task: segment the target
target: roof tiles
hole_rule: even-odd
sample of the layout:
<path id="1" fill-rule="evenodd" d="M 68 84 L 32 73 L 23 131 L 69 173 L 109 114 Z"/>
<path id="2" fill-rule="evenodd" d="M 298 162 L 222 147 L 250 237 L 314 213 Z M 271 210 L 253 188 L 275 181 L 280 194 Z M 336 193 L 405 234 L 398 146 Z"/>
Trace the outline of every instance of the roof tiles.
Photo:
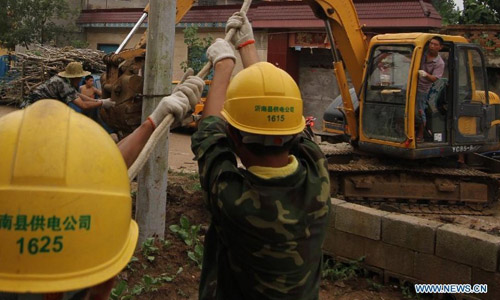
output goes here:
<path id="1" fill-rule="evenodd" d="M 431 3 L 423 2 L 423 8 L 419 0 L 356 0 L 355 5 L 361 23 L 369 27 L 393 27 L 402 26 L 402 22 L 411 27 L 412 25 L 426 27 L 440 27 L 441 18 Z M 252 6 L 248 13 L 249 19 L 255 28 L 276 27 L 316 27 L 321 23 L 314 15 L 309 6 L 300 1 L 291 2 L 263 2 Z M 143 12 L 139 10 L 123 9 L 125 10 L 103 10 L 83 11 L 76 22 L 81 24 L 104 23 L 135 23 Z M 233 12 L 237 11 L 239 7 L 234 5 L 225 6 L 194 6 L 182 19 L 181 23 L 224 23 Z M 429 15 L 425 16 L 427 10 Z"/>

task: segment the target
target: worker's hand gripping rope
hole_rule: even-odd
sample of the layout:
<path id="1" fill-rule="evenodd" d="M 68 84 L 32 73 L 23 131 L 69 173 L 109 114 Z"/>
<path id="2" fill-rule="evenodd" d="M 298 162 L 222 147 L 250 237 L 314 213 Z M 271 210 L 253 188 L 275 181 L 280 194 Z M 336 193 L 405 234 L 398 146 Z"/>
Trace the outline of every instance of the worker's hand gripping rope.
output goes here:
<path id="1" fill-rule="evenodd" d="M 104 99 L 103 99 L 98 100 L 102 103 L 101 106 L 102 107 L 105 109 L 107 109 L 115 106 L 116 103 L 115 102 L 110 99 L 112 98 L 106 98 Z"/>
<path id="2" fill-rule="evenodd" d="M 146 144 L 136 160 L 130 167 L 128 171 L 129 179 L 132 180 L 136 177 L 139 171 L 144 165 L 150 154 L 152 150 L 155 146 L 160 137 L 167 132 L 168 127 L 174 122 L 174 115 L 167 112 L 166 117 L 165 115 L 161 118 L 156 119 L 157 124 L 152 118 L 147 118 L 157 127 Z M 209 73 L 212 66 L 212 60 L 202 68 L 196 76 L 201 80 Z M 233 39 L 233 36 L 237 33 L 236 27 L 232 28 L 227 28 L 226 35 L 224 40 L 228 41 Z M 249 8 L 251 4 L 251 0 L 244 0 L 240 13 L 242 12 L 245 13 Z M 194 86 L 198 84 L 193 82 Z M 242 38 L 245 34 L 241 35 Z M 176 92 L 177 88 L 173 91 Z M 190 78 L 188 77 L 187 82 Z M 187 85 L 187 87 L 192 88 Z M 200 91 L 204 88 L 202 87 Z M 253 32 L 252 37 L 253 39 Z"/>
<path id="3" fill-rule="evenodd" d="M 217 38 L 215 42 L 207 49 L 206 53 L 207 57 L 211 62 L 214 67 L 217 62 L 224 59 L 229 58 L 231 58 L 235 63 L 236 59 L 234 53 L 234 51 L 228 42 L 223 39 L 219 38 Z"/>
<path id="4" fill-rule="evenodd" d="M 205 84 L 203 79 L 193 75 L 194 71 L 190 68 L 185 73 L 182 80 L 176 87 L 171 95 L 163 98 L 151 115 L 148 118 L 156 128 L 168 114 L 173 114 L 176 122 L 181 122 L 188 112 L 190 110 L 194 109 L 195 105 L 200 101 L 201 95 Z"/>
<path id="5" fill-rule="evenodd" d="M 255 43 L 252 27 L 251 26 L 245 12 L 236 12 L 229 18 L 226 24 L 225 30 L 226 34 L 232 29 L 236 29 L 235 33 L 231 39 L 233 46 L 237 49 L 241 48 L 249 44 Z"/>

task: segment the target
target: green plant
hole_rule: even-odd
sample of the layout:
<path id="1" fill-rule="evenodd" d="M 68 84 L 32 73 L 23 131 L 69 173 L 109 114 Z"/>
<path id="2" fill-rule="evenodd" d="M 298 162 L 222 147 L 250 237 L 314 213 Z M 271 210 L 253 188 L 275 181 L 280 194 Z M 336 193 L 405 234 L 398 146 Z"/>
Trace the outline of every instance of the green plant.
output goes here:
<path id="1" fill-rule="evenodd" d="M 368 284 L 369 289 L 376 291 L 380 291 L 383 287 L 383 285 L 374 281 L 370 279 L 366 279 L 366 280 Z"/>
<path id="2" fill-rule="evenodd" d="M 188 218 L 183 215 L 180 219 L 179 225 L 175 224 L 169 226 L 169 229 L 187 245 L 192 246 L 194 251 L 188 251 L 187 256 L 196 263 L 199 268 L 201 268 L 203 253 L 204 248 L 199 238 L 199 233 L 202 225 L 197 225 L 191 224 Z"/>
<path id="3" fill-rule="evenodd" d="M 133 256 L 132 257 L 127 265 L 127 269 L 131 270 L 132 271 L 136 270 L 132 267 L 132 264 L 140 260 L 137 257 Z"/>
<path id="4" fill-rule="evenodd" d="M 420 299 L 420 296 L 414 292 L 414 285 L 409 282 L 406 281 L 402 281 L 400 284 L 400 288 L 404 298 L 407 299 Z"/>
<path id="5" fill-rule="evenodd" d="M 144 256 L 149 262 L 153 262 L 155 260 L 155 256 L 158 252 L 159 248 L 155 246 L 155 238 L 151 237 L 152 238 L 148 238 L 143 242 L 142 247 L 142 251 Z"/>
<path id="6" fill-rule="evenodd" d="M 127 283 L 125 280 L 121 280 L 111 291 L 110 300 L 119 300 L 124 299 L 124 295 L 122 298 L 122 295 L 126 292 L 127 288 Z"/>
<path id="7" fill-rule="evenodd" d="M 189 68 L 193 68 L 195 74 L 199 72 L 203 67 L 208 60 L 205 55 L 207 48 L 211 45 L 213 41 L 213 37 L 209 36 L 205 38 L 198 38 L 198 27 L 194 26 L 184 29 L 184 42 L 188 47 L 188 55 L 187 60 L 180 63 L 181 68 L 185 71 Z"/>
<path id="8" fill-rule="evenodd" d="M 87 41 L 79 40 L 72 40 L 70 43 L 71 46 L 75 48 L 87 48 L 89 47 L 89 43 Z"/>
<path id="9" fill-rule="evenodd" d="M 200 230 L 201 226 L 202 225 L 192 225 L 187 217 L 183 215 L 180 219 L 179 225 L 175 224 L 169 226 L 169 229 L 185 242 L 186 245 L 191 246 L 192 246 L 197 242 L 198 238 L 198 234 Z"/>
<path id="10" fill-rule="evenodd" d="M 362 257 L 357 260 L 346 262 L 336 262 L 331 258 L 326 260 L 323 265 L 322 272 L 322 278 L 334 281 L 339 280 L 347 280 L 366 272 L 362 267 L 360 263 L 364 261 L 364 257 Z"/>
<path id="11" fill-rule="evenodd" d="M 495 42 L 492 40 L 488 40 L 487 42 L 486 40 L 485 46 L 490 47 L 491 47 L 495 46 Z"/>
<path id="12" fill-rule="evenodd" d="M 171 275 L 171 276 L 166 273 L 161 274 L 156 277 L 148 275 L 147 274 L 142 277 L 140 282 L 135 285 L 129 290 L 127 282 L 125 280 L 121 280 L 113 289 L 110 296 L 110 300 L 127 300 L 134 299 L 138 296 L 144 293 L 154 292 L 158 291 L 158 287 L 167 282 L 171 282 L 184 270 L 181 266 L 177 271 L 175 275 Z"/>
<path id="13" fill-rule="evenodd" d="M 494 51 L 494 53 L 496 56 L 500 56 L 500 48 L 496 48 Z"/>
<path id="14" fill-rule="evenodd" d="M 201 269 L 202 265 L 203 253 L 204 249 L 203 245 L 199 244 L 196 244 L 194 247 L 194 251 L 188 251 L 187 255 L 188 255 L 189 258 L 195 262 L 200 269 Z"/>

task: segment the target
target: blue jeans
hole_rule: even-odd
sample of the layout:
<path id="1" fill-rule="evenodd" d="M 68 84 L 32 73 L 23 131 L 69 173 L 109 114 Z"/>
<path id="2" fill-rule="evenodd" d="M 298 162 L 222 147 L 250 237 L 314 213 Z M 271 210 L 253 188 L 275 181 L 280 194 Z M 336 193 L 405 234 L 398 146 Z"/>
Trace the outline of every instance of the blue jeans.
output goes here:
<path id="1" fill-rule="evenodd" d="M 68 106 L 77 112 L 81 113 L 85 115 L 93 120 L 99 124 L 109 133 L 114 133 L 114 130 L 109 127 L 100 117 L 99 110 L 99 108 L 96 108 L 85 111 L 85 112 L 80 108 L 72 102 L 71 101 L 68 105 Z"/>
<path id="2" fill-rule="evenodd" d="M 426 123 L 426 118 L 425 111 L 427 107 L 427 103 L 428 93 L 418 91 L 417 93 L 415 117 L 416 123 L 419 124 L 421 123 L 424 124 Z"/>

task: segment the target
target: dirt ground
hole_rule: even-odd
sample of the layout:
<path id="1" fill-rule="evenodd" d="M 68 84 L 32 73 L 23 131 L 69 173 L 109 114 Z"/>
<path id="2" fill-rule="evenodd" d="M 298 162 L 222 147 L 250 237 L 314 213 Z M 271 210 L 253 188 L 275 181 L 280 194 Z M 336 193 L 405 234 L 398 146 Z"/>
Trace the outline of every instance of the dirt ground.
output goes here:
<path id="1" fill-rule="evenodd" d="M 0 105 L 0 117 L 13 111 L 17 110 L 17 108 L 10 106 Z"/>
<path id="2" fill-rule="evenodd" d="M 203 204 L 202 194 L 197 174 L 183 168 L 169 171 L 168 177 L 166 225 L 166 241 L 154 240 L 154 246 L 159 249 L 152 254 L 148 252 L 151 247 L 146 245 L 137 250 L 131 263 L 119 276 L 117 287 L 121 284 L 124 288 L 120 294 L 116 287 L 114 299 L 197 299 L 200 270 L 196 262 L 188 257 L 188 252 L 193 251 L 193 246 L 189 246 L 170 229 L 170 225 L 179 225 L 181 216 L 185 216 L 189 221 L 190 226 L 200 225 L 198 233 L 199 241 L 202 242 L 209 223 L 209 215 Z M 361 269 L 347 265 L 336 269 L 335 272 L 351 272 L 347 279 L 335 280 L 323 280 L 321 284 L 320 299 L 325 300 L 337 299 L 344 300 L 354 300 L 383 299 L 390 300 L 403 299 L 404 287 L 397 285 L 384 286 L 378 283 L 379 279 L 373 274 L 363 273 Z M 132 195 L 135 195 L 136 184 L 132 184 Z M 186 136 L 174 139 L 184 141 Z M 155 257 L 152 261 L 147 258 Z"/>
<path id="3" fill-rule="evenodd" d="M 188 232 L 195 244 L 203 244 L 203 239 L 209 223 L 209 215 L 203 204 L 202 194 L 198 179 L 196 163 L 192 160 L 193 156 L 190 149 L 190 134 L 185 132 L 174 132 L 169 135 L 169 171 L 167 195 L 166 232 L 165 240 L 157 239 L 151 240 L 139 247 L 130 263 L 119 275 L 111 300 L 142 299 L 197 299 L 200 270 L 198 264 L 200 257 L 195 255 L 196 251 L 194 245 L 188 245 L 185 239 L 171 230 L 171 225 L 181 225 L 180 218 L 185 215 Z M 346 300 L 391 299 L 401 299 L 407 296 L 408 288 L 400 285 L 386 286 L 381 285 L 375 275 L 366 273 L 354 265 L 336 265 L 326 271 L 330 272 L 330 280 L 324 279 L 321 284 L 320 299 L 326 300 L 335 299 Z M 0 117 L 16 109 L 0 105 Z M 131 195 L 135 199 L 136 189 L 136 184 L 132 183 Z"/>

